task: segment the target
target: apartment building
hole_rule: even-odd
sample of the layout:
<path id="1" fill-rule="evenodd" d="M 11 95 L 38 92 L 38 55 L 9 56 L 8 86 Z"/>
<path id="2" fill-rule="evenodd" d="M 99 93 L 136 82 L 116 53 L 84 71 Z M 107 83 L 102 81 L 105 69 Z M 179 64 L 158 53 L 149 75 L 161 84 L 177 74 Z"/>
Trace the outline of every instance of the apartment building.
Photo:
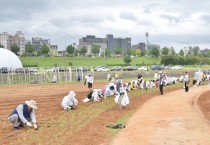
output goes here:
<path id="1" fill-rule="evenodd" d="M 109 34 L 105 36 L 107 37 L 105 38 L 96 38 L 95 36 L 91 35 L 87 35 L 87 36 L 80 39 L 79 40 L 79 48 L 81 48 L 85 46 L 87 49 L 87 54 L 91 54 L 91 51 L 92 45 L 99 45 L 100 49 L 100 51 L 99 55 L 103 54 L 104 53 L 106 48 L 108 48 L 113 54 L 115 49 L 116 48 L 120 48 L 122 51 L 122 53 L 125 53 L 128 48 L 131 48 L 131 38 L 114 38 L 113 35 Z"/>

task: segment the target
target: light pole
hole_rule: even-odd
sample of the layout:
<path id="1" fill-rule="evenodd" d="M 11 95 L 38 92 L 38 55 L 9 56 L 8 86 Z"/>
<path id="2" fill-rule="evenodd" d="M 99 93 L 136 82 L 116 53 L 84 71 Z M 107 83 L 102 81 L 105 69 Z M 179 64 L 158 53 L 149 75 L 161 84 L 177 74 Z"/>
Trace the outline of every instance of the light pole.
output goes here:
<path id="1" fill-rule="evenodd" d="M 148 51 L 149 39 L 148 41 L 149 33 L 147 32 L 145 34 L 146 38 L 146 42 L 147 44 L 146 45 L 147 55 L 148 57 Z"/>
<path id="2" fill-rule="evenodd" d="M 74 49 L 74 54 L 72 55 L 76 56 L 75 55 L 76 46 L 75 48 L 76 44 L 77 43 L 73 43 Z"/>

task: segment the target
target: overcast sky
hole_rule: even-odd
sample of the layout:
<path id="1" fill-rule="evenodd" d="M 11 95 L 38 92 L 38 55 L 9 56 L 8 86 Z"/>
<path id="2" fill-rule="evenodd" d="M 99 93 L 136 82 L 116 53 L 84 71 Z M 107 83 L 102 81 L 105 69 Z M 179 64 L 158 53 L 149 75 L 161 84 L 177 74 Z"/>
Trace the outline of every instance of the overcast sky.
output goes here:
<path id="1" fill-rule="evenodd" d="M 41 37 L 47 39 L 51 39 L 51 44 L 58 45 L 59 50 L 63 50 L 65 46 L 74 43 L 79 43 L 78 40 L 87 35 L 94 35 L 97 37 L 104 38 L 108 34 L 112 34 L 116 37 L 130 37 L 132 40 L 132 45 L 141 42 L 146 42 L 145 33 L 149 31 L 149 42 L 153 44 L 158 44 L 162 46 L 173 46 L 177 51 L 186 46 L 200 46 L 201 49 L 206 48 L 210 48 L 210 0 L 176 0 L 162 0 L 158 2 L 157 0 L 82 0 L 30 0 L 0 0 L 0 33 L 7 32 L 13 36 L 19 30 L 23 32 L 27 40 L 31 40 L 32 37 Z"/>

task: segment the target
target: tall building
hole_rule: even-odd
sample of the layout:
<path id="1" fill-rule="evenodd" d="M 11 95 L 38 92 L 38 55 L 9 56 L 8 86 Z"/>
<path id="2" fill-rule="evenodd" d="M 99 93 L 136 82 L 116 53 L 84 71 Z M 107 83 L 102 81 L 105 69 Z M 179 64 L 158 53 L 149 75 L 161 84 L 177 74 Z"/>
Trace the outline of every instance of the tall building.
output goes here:
<path id="1" fill-rule="evenodd" d="M 19 54 L 22 55 L 22 54 L 25 50 L 25 39 L 24 35 L 21 31 L 17 31 L 15 35 L 13 36 L 7 33 L 8 32 L 2 32 L 4 33 L 0 34 L 0 42 L 4 47 L 5 48 L 9 50 L 11 49 L 9 48 L 13 45 L 17 45 L 20 49 Z"/>
<path id="2" fill-rule="evenodd" d="M 50 49 L 50 39 L 43 39 L 39 37 L 33 37 L 32 40 L 32 44 L 34 47 L 36 49 L 34 50 L 38 52 L 44 44 L 48 46 Z"/>
<path id="3" fill-rule="evenodd" d="M 4 33 L 0 34 L 0 41 L 1 45 L 3 45 L 5 49 L 11 50 L 10 49 L 10 37 L 11 35 L 6 32 L 2 32 Z"/>
<path id="4" fill-rule="evenodd" d="M 51 45 L 50 48 L 50 53 L 49 51 L 50 54 L 48 55 L 53 56 L 58 56 L 58 46 L 56 45 Z"/>
<path id="5" fill-rule="evenodd" d="M 99 45 L 100 47 L 100 52 L 99 56 L 100 55 L 104 53 L 106 48 L 108 48 L 113 54 L 115 49 L 116 48 L 120 48 L 122 51 L 122 53 L 125 53 L 128 48 L 131 48 L 131 38 L 114 38 L 113 35 L 109 34 L 110 35 L 106 35 L 106 38 L 96 38 L 95 36 L 91 35 L 87 35 L 87 36 L 80 39 L 79 40 L 79 48 L 82 48 L 83 46 L 87 47 L 87 54 L 91 54 L 91 48 L 93 44 Z"/>
<path id="6" fill-rule="evenodd" d="M 25 39 L 24 35 L 21 31 L 17 31 L 15 35 L 10 37 L 11 38 L 10 41 L 10 47 L 13 45 L 17 45 L 20 49 L 19 54 L 22 55 L 25 51 Z"/>
<path id="7" fill-rule="evenodd" d="M 141 51 L 145 51 L 145 43 L 139 43 L 135 45 L 132 45 L 132 49 L 136 49 L 134 50 L 140 49 Z"/>

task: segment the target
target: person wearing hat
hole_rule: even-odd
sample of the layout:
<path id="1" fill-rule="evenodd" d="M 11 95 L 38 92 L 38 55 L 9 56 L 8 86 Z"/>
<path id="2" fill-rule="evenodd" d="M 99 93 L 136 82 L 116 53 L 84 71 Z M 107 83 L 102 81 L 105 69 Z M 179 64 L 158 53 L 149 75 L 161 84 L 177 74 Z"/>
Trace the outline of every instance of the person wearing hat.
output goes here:
<path id="1" fill-rule="evenodd" d="M 189 80 L 190 82 L 189 76 L 189 72 L 187 71 L 186 70 L 184 79 L 185 87 L 185 92 L 188 92 L 189 90 Z"/>
<path id="2" fill-rule="evenodd" d="M 163 71 L 159 71 L 159 87 L 161 95 L 163 95 L 163 91 L 164 79 L 162 72 Z"/>
<path id="3" fill-rule="evenodd" d="M 93 84 L 93 82 L 94 80 L 92 75 L 90 73 L 87 78 L 87 80 L 88 88 L 91 89 Z"/>
<path id="4" fill-rule="evenodd" d="M 78 102 L 76 98 L 75 99 L 76 93 L 74 91 L 70 91 L 68 95 L 63 98 L 61 105 L 64 110 L 69 111 L 70 109 L 74 109 L 78 104 Z"/>
<path id="5" fill-rule="evenodd" d="M 32 100 L 28 101 L 24 101 L 26 102 L 23 104 L 18 105 L 12 112 L 9 116 L 8 119 L 12 124 L 13 122 L 13 125 L 15 129 L 19 129 L 20 127 L 24 127 L 24 123 L 25 124 L 30 127 L 34 127 L 34 129 L 38 129 L 38 127 L 36 123 L 35 109 L 38 109 L 36 101 Z M 30 122 L 31 120 L 32 122 L 32 123 Z"/>

